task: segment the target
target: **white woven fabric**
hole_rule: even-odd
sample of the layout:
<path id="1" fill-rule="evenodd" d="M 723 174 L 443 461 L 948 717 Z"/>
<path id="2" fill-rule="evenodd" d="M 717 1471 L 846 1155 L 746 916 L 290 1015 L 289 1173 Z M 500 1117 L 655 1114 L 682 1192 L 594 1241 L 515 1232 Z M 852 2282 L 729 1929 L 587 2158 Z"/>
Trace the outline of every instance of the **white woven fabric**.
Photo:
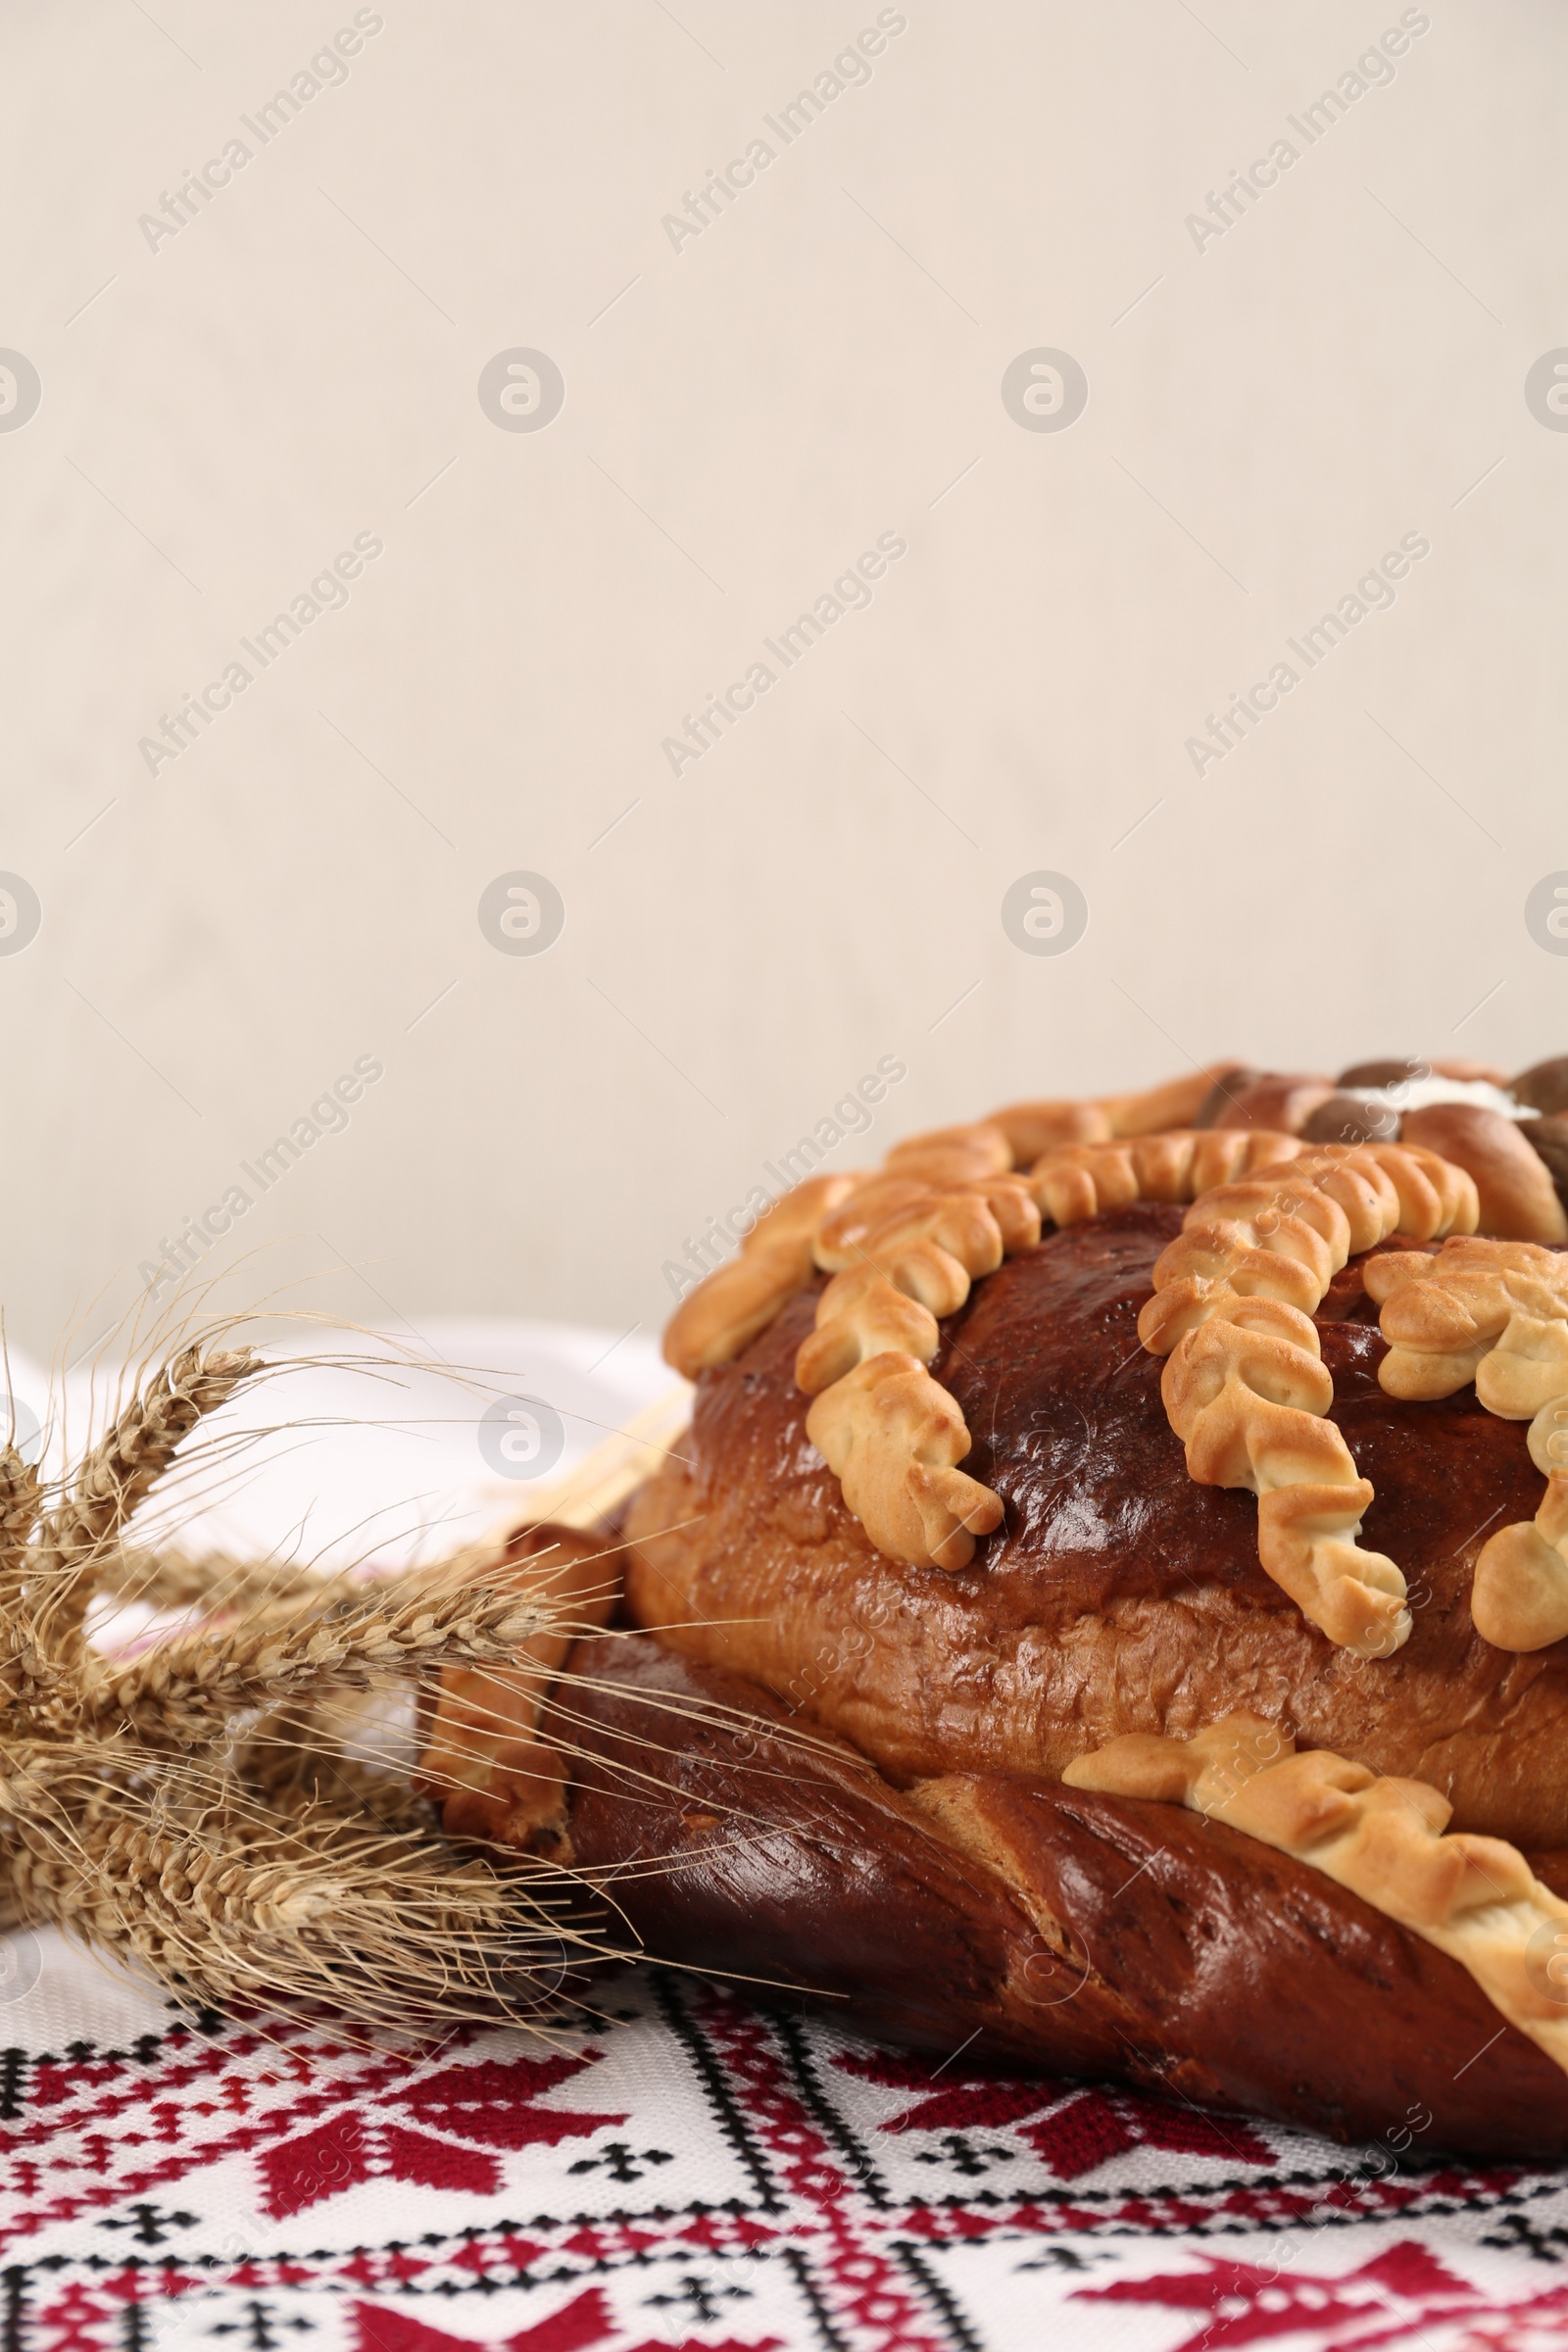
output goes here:
<path id="1" fill-rule="evenodd" d="M 262 2019 L 196 2016 L 44 1935 L 12 1937 L 0 1979 L 0 2352 L 145 2352 L 152 2344 L 271 2352 L 311 2336 L 327 2352 L 438 2352 L 477 2344 L 518 2352 L 1010 2352 L 1051 2336 L 1085 2352 L 1200 2352 L 1281 2337 L 1292 2348 L 1412 2346 L 1414 2352 L 1534 2351 L 1568 2339 L 1568 2175 L 1433 2164 L 1416 2141 L 1346 2153 L 1304 2136 L 1089 2085 L 982 2077 L 954 2060 L 910 2059 L 659 1969 L 610 1979 L 550 2047 L 512 2034 L 467 2034 L 415 2054 L 354 2050 L 330 2034 Z M 376 1556 L 480 1522 L 510 1498 L 474 1451 L 473 1426 L 444 1422 L 423 1387 L 373 1417 L 394 1426 L 322 1428 L 302 1455 L 281 1442 L 220 1529 L 234 1542 L 354 1550 L 368 1514 L 391 1508 Z M 456 1360 L 493 1364 L 573 1416 L 575 1450 L 656 1396 L 666 1379 L 650 1348 L 608 1333 L 447 1326 L 424 1335 Z M 365 1412 L 365 1374 L 309 1374 L 304 1410 L 343 1425 Z"/>

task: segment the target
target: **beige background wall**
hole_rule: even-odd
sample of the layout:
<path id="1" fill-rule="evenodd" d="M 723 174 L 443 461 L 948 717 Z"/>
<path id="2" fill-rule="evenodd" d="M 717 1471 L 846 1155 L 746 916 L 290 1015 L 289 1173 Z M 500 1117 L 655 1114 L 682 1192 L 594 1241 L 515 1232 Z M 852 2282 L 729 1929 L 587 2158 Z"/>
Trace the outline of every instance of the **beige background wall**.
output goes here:
<path id="1" fill-rule="evenodd" d="M 788 145 L 765 124 L 879 17 L 871 1 L 381 5 L 349 66 L 264 145 L 242 125 L 356 18 L 342 0 L 234 10 L 203 0 L 32 0 L 4 21 L 5 344 L 39 371 L 38 412 L 0 439 L 7 733 L 0 863 L 38 894 L 38 936 L 3 956 L 6 1292 L 13 1334 L 44 1350 L 71 1314 L 123 1306 L 146 1261 L 364 1056 L 383 1072 L 217 1249 L 244 1288 L 328 1268 L 310 1297 L 338 1313 L 494 1311 L 657 1324 L 669 1305 L 660 1266 L 885 1054 L 906 1063 L 869 1143 L 1026 1093 L 1135 1084 L 1223 1052 L 1308 1067 L 1407 1048 L 1525 1061 L 1568 1043 L 1568 964 L 1530 936 L 1526 895 L 1567 861 L 1561 633 L 1568 440 L 1526 407 L 1526 370 L 1568 338 L 1564 18 L 1553 6 L 1432 1 L 1396 66 L 1310 145 L 1289 124 L 1402 17 L 1397 5 L 907 0 L 873 66 Z M 673 773 L 661 745 L 884 533 L 908 551 L 703 759 Z M 1409 533 L 1431 551 L 1241 745 L 1198 774 L 1184 745 Z M 1008 886 L 1040 868 L 1069 874 L 1089 902 L 1088 933 L 1060 956 L 1020 953 L 1000 917 Z M 480 894 L 517 868 L 549 877 L 567 918 L 546 954 L 500 954 L 479 929 Z M 1047 346 L 1080 363 L 1090 399 L 1068 430 L 1023 430 L 1000 395 L 1009 362 Z M 476 394 L 485 364 L 518 346 L 550 355 L 566 398 L 544 430 L 500 430 Z M 362 533 L 383 550 L 267 671 L 239 650 Z M 257 674 L 200 739 L 151 772 L 139 740 L 237 658 Z M 777 152 L 722 217 L 675 247 L 662 218 L 760 136 Z M 1300 155 L 1225 233 L 1197 241 L 1186 218 L 1283 136 Z M 177 234 L 150 238 L 139 219 L 238 135 L 252 157 Z"/>

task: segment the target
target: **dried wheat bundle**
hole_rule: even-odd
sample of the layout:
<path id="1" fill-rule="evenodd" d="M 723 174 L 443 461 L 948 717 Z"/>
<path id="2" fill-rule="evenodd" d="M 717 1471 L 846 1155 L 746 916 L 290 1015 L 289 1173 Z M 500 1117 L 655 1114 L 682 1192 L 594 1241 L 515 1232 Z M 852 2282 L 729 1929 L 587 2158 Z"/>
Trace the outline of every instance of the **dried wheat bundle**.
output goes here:
<path id="1" fill-rule="evenodd" d="M 139 1963 L 188 2000 L 331 2007 L 339 2018 L 376 2032 L 461 2019 L 537 2023 L 564 1974 L 602 1952 L 567 1875 L 449 1844 L 433 1808 L 405 1786 L 338 1753 L 328 1718 L 343 1693 L 420 1684 L 449 1666 L 499 1667 L 564 1621 L 546 1568 L 522 1590 L 473 1556 L 369 1584 L 280 1565 L 140 1551 L 127 1540 L 130 1521 L 204 1420 L 270 1367 L 218 1331 L 182 1348 L 131 1386 L 110 1427 L 68 1473 L 42 1480 L 10 1444 L 0 1449 L 0 1914 L 20 1925 L 49 1924 Z M 96 1599 L 200 1613 L 135 1655 L 104 1654 L 88 1642 L 88 1612 Z"/>

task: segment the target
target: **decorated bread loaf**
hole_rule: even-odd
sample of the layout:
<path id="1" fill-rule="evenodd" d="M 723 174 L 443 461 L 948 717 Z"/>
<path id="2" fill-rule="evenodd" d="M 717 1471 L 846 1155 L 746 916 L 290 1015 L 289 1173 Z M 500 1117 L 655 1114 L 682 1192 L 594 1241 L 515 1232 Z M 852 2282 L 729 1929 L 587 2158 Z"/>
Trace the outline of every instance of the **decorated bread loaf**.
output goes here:
<path id="1" fill-rule="evenodd" d="M 856 2029 L 919 2047 L 1152 2083 L 1206 2108 L 1246 2108 L 1355 2140 L 1424 2102 L 1433 2144 L 1506 2157 L 1568 2153 L 1568 1226 L 1561 1200 L 1568 1057 L 1510 1080 L 1479 1064 L 1361 1063 L 1337 1078 L 1216 1067 L 1145 1096 L 1025 1103 L 896 1146 L 879 1170 L 815 1178 L 785 1197 L 673 1316 L 665 1352 L 697 1385 L 691 1427 L 610 1531 L 623 1566 L 622 1636 L 582 1644 L 554 1693 L 543 1652 L 514 1680 L 513 1740 L 449 1745 L 450 1818 L 603 1875 L 650 1949 L 794 1990 Z M 444 1692 L 434 1741 L 465 1700 Z"/>

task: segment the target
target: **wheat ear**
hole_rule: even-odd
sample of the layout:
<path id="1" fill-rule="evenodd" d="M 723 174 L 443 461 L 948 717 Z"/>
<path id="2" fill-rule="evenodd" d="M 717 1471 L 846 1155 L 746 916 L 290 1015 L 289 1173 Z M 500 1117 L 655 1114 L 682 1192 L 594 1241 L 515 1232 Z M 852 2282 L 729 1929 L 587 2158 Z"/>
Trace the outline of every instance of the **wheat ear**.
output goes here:
<path id="1" fill-rule="evenodd" d="M 96 1592 L 168 1612 L 200 1608 L 210 1613 L 230 1612 L 311 1598 L 321 1604 L 364 1582 L 279 1561 L 244 1562 L 222 1553 L 192 1557 L 176 1549 L 152 1552 L 126 1548 L 106 1552 L 94 1571 Z"/>
<path id="2" fill-rule="evenodd" d="M 32 1543 L 26 1566 L 29 1585 L 37 1579 L 36 1598 L 28 1592 L 45 1645 L 55 1651 L 74 1649 L 104 1553 L 118 1545 L 125 1524 L 170 1464 L 178 1446 L 200 1419 L 224 1403 L 238 1386 L 261 1368 L 259 1360 L 250 1349 L 203 1351 L 193 1345 L 163 1366 L 83 1460 L 72 1491 L 44 1520 Z"/>
<path id="3" fill-rule="evenodd" d="M 454 1867 L 437 1848 L 359 1831 L 352 1820 L 321 1807 L 285 1826 L 213 1817 L 199 1830 L 157 1831 L 131 1795 L 100 1792 L 69 1839 L 36 1821 L 26 1824 L 14 1871 L 23 1915 L 137 1959 L 170 1987 L 220 2007 L 245 1996 L 272 2003 L 326 2003 L 365 2026 L 402 2032 L 428 2019 L 526 2022 L 539 2013 L 539 1987 L 526 1978 L 530 1957 L 568 1958 L 595 1950 L 592 1938 L 482 1864 Z"/>
<path id="4" fill-rule="evenodd" d="M 555 1624 L 560 1613 L 539 1597 L 476 1585 L 454 1589 L 444 1574 L 438 1587 L 423 1578 L 408 1580 L 421 1588 L 398 1606 L 377 1591 L 325 1615 L 313 1607 L 258 1612 L 223 1633 L 177 1638 L 132 1662 L 86 1659 L 81 1673 L 83 1724 L 116 1718 L 124 1732 L 144 1741 L 184 1746 L 206 1742 L 236 1713 L 313 1697 L 334 1689 L 363 1689 L 390 1677 L 451 1665 L 508 1665 L 524 1642 Z"/>
<path id="5" fill-rule="evenodd" d="M 415 1794 L 407 1781 L 342 1754 L 319 1711 L 298 1707 L 280 1709 L 259 1721 L 234 1752 L 234 1771 L 243 1785 L 256 1792 L 272 1812 L 292 1822 L 322 1802 L 356 1805 L 368 1822 L 400 1834 L 430 1837 L 438 1833 L 438 1817 L 430 1799 Z"/>
<path id="6" fill-rule="evenodd" d="M 332 1734 L 330 1696 L 463 1666 L 482 1682 L 543 1671 L 529 1653 L 572 1633 L 571 1609 L 586 1604 L 530 1564 L 525 1583 L 493 1554 L 372 1585 L 348 1572 L 324 1579 L 291 1565 L 138 1552 L 126 1543 L 132 1516 L 167 1471 L 163 1501 L 175 1516 L 185 1499 L 177 1451 L 194 1427 L 263 1367 L 251 1352 L 218 1348 L 212 1327 L 149 1379 L 72 1476 L 44 1486 L 0 1446 L 0 1917 L 49 1923 L 144 1965 L 183 1997 L 333 2008 L 345 2024 L 403 2033 L 419 2020 L 506 2019 L 536 2024 L 564 1967 L 612 1956 L 585 1923 L 583 1883 L 542 1861 L 455 1857 L 429 1803 L 401 1778 L 353 1762 Z M 94 1592 L 225 1618 L 132 1660 L 89 1647 L 83 1619 Z"/>
<path id="7" fill-rule="evenodd" d="M 28 1537 L 38 1514 L 39 1488 L 35 1470 L 25 1462 L 15 1446 L 8 1444 L 0 1454 L 0 1594 L 10 1601 L 20 1590 L 24 1574 L 24 1559 Z"/>

